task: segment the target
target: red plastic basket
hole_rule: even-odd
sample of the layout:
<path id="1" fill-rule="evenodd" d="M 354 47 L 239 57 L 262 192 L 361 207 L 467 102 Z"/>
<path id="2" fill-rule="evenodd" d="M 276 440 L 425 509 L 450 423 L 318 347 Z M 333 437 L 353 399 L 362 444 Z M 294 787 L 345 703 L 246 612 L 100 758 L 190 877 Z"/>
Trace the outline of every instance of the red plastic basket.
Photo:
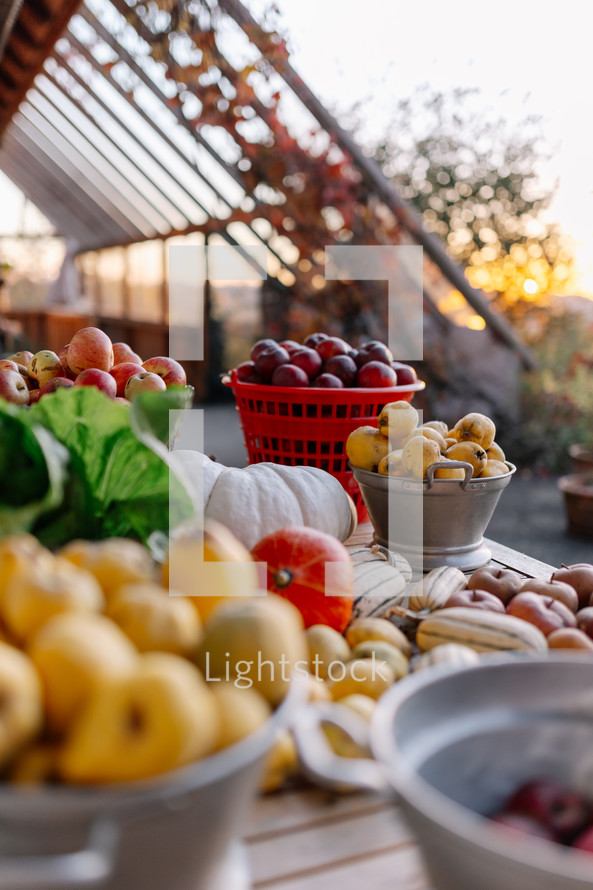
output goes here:
<path id="1" fill-rule="evenodd" d="M 393 401 L 404 400 L 410 402 L 416 392 L 424 389 L 425 384 L 422 380 L 409 385 L 384 388 L 353 388 L 333 389 L 298 387 L 282 387 L 238 382 L 235 370 L 222 381 L 233 390 L 250 464 L 266 461 L 291 466 L 313 466 L 325 470 L 338 479 L 355 502 L 359 521 L 366 521 L 368 517 L 358 485 L 348 467 L 345 446 L 346 440 L 352 431 L 362 425 L 376 426 L 377 417 L 384 405 Z"/>

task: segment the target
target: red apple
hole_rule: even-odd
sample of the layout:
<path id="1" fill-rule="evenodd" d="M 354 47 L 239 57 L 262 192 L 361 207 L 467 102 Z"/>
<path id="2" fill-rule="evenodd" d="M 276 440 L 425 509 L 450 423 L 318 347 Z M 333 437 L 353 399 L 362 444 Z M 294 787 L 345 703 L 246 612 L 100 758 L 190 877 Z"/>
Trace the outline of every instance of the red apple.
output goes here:
<path id="1" fill-rule="evenodd" d="M 491 818 L 493 822 L 507 830 L 514 832 L 518 832 L 550 841 L 555 841 L 555 836 L 551 830 L 533 818 L 520 813 L 510 812 L 505 810 Z"/>
<path id="2" fill-rule="evenodd" d="M 314 332 L 306 337 L 303 342 L 303 346 L 314 348 L 323 340 L 328 339 L 328 335 L 324 333 L 318 332 Z"/>
<path id="3" fill-rule="evenodd" d="M 276 344 L 273 346 L 265 348 L 260 352 L 255 360 L 255 367 L 256 373 L 263 383 L 270 383 L 274 372 L 277 367 L 290 361 L 290 357 L 287 351 Z"/>
<path id="4" fill-rule="evenodd" d="M 278 366 L 275 370 L 272 376 L 271 383 L 276 386 L 293 387 L 307 387 L 309 384 L 309 379 L 305 371 L 293 364 L 288 363 Z"/>
<path id="5" fill-rule="evenodd" d="M 68 378 L 64 377 L 55 377 L 45 383 L 40 389 L 40 397 L 56 391 L 56 390 L 64 388 L 65 389 L 70 388 L 74 386 L 74 382 Z"/>
<path id="6" fill-rule="evenodd" d="M 50 350 L 41 350 L 34 355 L 30 361 L 27 370 L 30 377 L 37 381 L 40 387 L 49 380 L 58 376 L 65 376 L 64 370 L 57 354 Z"/>
<path id="7" fill-rule="evenodd" d="M 29 392 L 29 403 L 30 405 L 34 404 L 40 400 L 41 396 L 41 389 L 36 389 Z"/>
<path id="8" fill-rule="evenodd" d="M 96 368 L 87 368 L 77 375 L 74 384 L 77 387 L 96 387 L 111 398 L 115 398 L 117 394 L 117 385 L 115 380 L 110 373 Z"/>
<path id="9" fill-rule="evenodd" d="M 250 353 L 250 360 L 255 362 L 260 353 L 269 348 L 278 346 L 276 341 L 268 338 L 257 341 L 253 346 Z"/>
<path id="10" fill-rule="evenodd" d="M 493 594 L 486 591 L 471 589 L 465 589 L 454 592 L 447 601 L 444 608 L 460 606 L 478 608 L 488 611 L 501 612 L 505 611 L 504 605 L 498 597 Z"/>
<path id="11" fill-rule="evenodd" d="M 287 350 L 290 356 L 295 350 L 302 348 L 300 344 L 293 340 L 286 340 L 280 341 L 278 345 Z"/>
<path id="12" fill-rule="evenodd" d="M 393 361 L 393 355 L 390 349 L 384 344 L 378 341 L 372 341 L 366 344 L 359 350 L 359 354 L 362 353 L 362 364 L 366 364 L 371 361 L 379 361 L 388 365 L 391 366 Z"/>
<path id="13" fill-rule="evenodd" d="M 33 353 L 25 350 L 26 351 L 19 351 L 12 355 L 8 356 L 8 359 L 15 362 L 19 365 L 24 367 L 28 367 L 29 362 L 33 356 Z"/>
<path id="14" fill-rule="evenodd" d="M 67 357 L 70 370 L 77 375 L 82 371 L 91 368 L 95 368 L 109 373 L 114 364 L 112 343 L 109 337 L 101 330 L 95 327 L 86 327 L 74 334 L 68 347 Z"/>
<path id="15" fill-rule="evenodd" d="M 18 405 L 25 405 L 30 402 L 29 391 L 26 384 L 21 375 L 18 371 L 3 368 L 0 372 L 0 397 L 11 403 Z"/>
<path id="16" fill-rule="evenodd" d="M 345 388 L 342 380 L 334 375 L 327 373 L 322 373 L 312 381 L 311 385 L 316 387 L 325 388 Z"/>
<path id="17" fill-rule="evenodd" d="M 571 585 L 576 591 L 579 598 L 579 606 L 582 608 L 588 605 L 590 599 L 593 594 L 593 565 L 586 563 L 578 563 L 568 566 L 562 565 L 560 569 L 553 573 L 551 580 L 555 580 L 562 581 Z"/>
<path id="18" fill-rule="evenodd" d="M 417 375 L 415 369 L 409 365 L 398 362 L 392 362 L 391 367 L 395 370 L 397 378 L 397 385 L 411 385 L 417 381 Z"/>
<path id="19" fill-rule="evenodd" d="M 593 640 L 583 631 L 579 629 L 562 627 L 549 634 L 547 640 L 549 649 L 572 649 L 593 651 Z"/>
<path id="20" fill-rule="evenodd" d="M 593 854 L 593 826 L 590 826 L 583 832 L 577 836 L 572 845 L 576 849 Z"/>
<path id="21" fill-rule="evenodd" d="M 546 581 L 538 579 L 527 579 L 522 583 L 521 592 L 533 592 L 557 599 L 562 602 L 573 612 L 577 611 L 579 603 L 578 596 L 574 588 L 564 582 L 556 581 Z"/>
<path id="22" fill-rule="evenodd" d="M 525 783 L 512 795 L 507 804 L 506 810 L 530 817 L 551 830 L 556 839 L 562 842 L 569 842 L 584 829 L 590 820 L 591 808 L 581 795 L 555 781 L 547 779 L 540 779 Z"/>
<path id="23" fill-rule="evenodd" d="M 254 384 L 261 382 L 258 377 L 255 371 L 255 363 L 252 361 L 245 361 L 237 366 L 235 369 L 237 378 L 240 382 Z"/>
<path id="24" fill-rule="evenodd" d="M 148 391 L 166 391 L 166 386 L 162 378 L 158 375 L 144 370 L 142 373 L 132 375 L 128 380 L 125 387 L 125 398 L 130 400 L 136 395 L 141 392 Z"/>
<path id="25" fill-rule="evenodd" d="M 468 588 L 484 590 L 494 594 L 506 605 L 521 589 L 523 579 L 512 570 L 499 567 L 484 567 L 475 571 L 468 580 Z"/>
<path id="26" fill-rule="evenodd" d="M 574 627 L 578 624 L 576 617 L 565 604 L 553 598 L 534 593 L 525 592 L 518 594 L 511 600 L 506 609 L 507 613 L 531 623 L 540 629 L 545 636 L 561 627 Z"/>
<path id="27" fill-rule="evenodd" d="M 112 401 L 119 403 L 129 406 L 131 403 L 129 400 L 124 397 L 117 397 Z"/>
<path id="28" fill-rule="evenodd" d="M 58 357 L 64 369 L 64 375 L 73 381 L 75 380 L 76 374 L 69 369 L 67 354 L 68 356 L 68 344 L 61 349 L 58 353 Z"/>
<path id="29" fill-rule="evenodd" d="M 290 358 L 290 363 L 302 369 L 307 375 L 310 380 L 314 378 L 321 370 L 323 362 L 318 352 L 312 348 L 303 346 L 291 353 Z"/>
<path id="30" fill-rule="evenodd" d="M 145 370 L 141 365 L 131 362 L 125 362 L 114 365 L 109 373 L 115 379 L 117 391 L 117 396 L 123 397 L 125 391 L 125 387 L 128 380 L 132 375 L 141 373 Z"/>
<path id="31" fill-rule="evenodd" d="M 589 606 L 577 611 L 576 618 L 577 627 L 585 633 L 589 637 L 593 639 L 593 607 Z"/>
<path id="32" fill-rule="evenodd" d="M 26 368 L 20 365 L 17 365 L 18 371 L 21 375 L 26 384 L 30 392 L 39 388 L 38 381 L 32 378 L 29 374 Z"/>
<path id="33" fill-rule="evenodd" d="M 142 360 L 138 354 L 132 350 L 128 344 L 124 342 L 115 342 L 113 346 L 114 365 L 125 363 L 134 363 L 138 365 L 142 365 Z"/>
<path id="34" fill-rule="evenodd" d="M 355 383 L 357 387 L 374 388 L 392 387 L 396 385 L 397 381 L 396 373 L 389 365 L 379 361 L 370 361 L 362 366 L 358 371 Z"/>
<path id="35" fill-rule="evenodd" d="M 21 373 L 20 370 L 20 366 L 15 362 L 11 360 L 5 359 L 0 359 L 0 370 L 9 370 Z"/>
<path id="36" fill-rule="evenodd" d="M 347 355 L 336 355 L 326 361 L 323 368 L 324 373 L 330 373 L 340 378 L 346 387 L 353 386 L 357 373 L 357 368 L 354 360 Z"/>
<path id="37" fill-rule="evenodd" d="M 165 356 L 158 356 L 146 360 L 142 365 L 145 371 L 157 374 L 163 379 L 167 388 L 174 385 L 183 386 L 187 385 L 187 380 L 185 371 L 181 364 L 175 360 Z"/>
<path id="38" fill-rule="evenodd" d="M 327 362 L 331 357 L 339 355 L 346 355 L 348 351 L 349 347 L 341 338 L 335 337 L 329 337 L 318 342 L 315 348 L 319 354 L 323 362 Z"/>

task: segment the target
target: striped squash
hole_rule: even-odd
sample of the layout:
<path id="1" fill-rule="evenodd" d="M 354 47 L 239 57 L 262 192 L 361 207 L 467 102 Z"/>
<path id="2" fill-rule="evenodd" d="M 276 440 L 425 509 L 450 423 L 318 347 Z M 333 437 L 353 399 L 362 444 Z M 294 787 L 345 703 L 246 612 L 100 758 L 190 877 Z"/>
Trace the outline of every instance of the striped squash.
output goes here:
<path id="1" fill-rule="evenodd" d="M 514 616 L 465 607 L 454 607 L 431 614 L 420 623 L 416 635 L 416 641 L 420 651 L 426 651 L 447 643 L 459 643 L 480 652 L 493 652 L 511 650 L 547 651 L 548 647 L 544 634 L 534 625 Z"/>
<path id="2" fill-rule="evenodd" d="M 444 566 L 434 569 L 425 575 L 422 579 L 411 586 L 408 591 L 409 599 L 409 607 L 413 612 L 428 608 L 432 611 L 443 608 L 451 595 L 467 586 L 467 580 L 464 574 L 457 568 L 450 566 Z"/>

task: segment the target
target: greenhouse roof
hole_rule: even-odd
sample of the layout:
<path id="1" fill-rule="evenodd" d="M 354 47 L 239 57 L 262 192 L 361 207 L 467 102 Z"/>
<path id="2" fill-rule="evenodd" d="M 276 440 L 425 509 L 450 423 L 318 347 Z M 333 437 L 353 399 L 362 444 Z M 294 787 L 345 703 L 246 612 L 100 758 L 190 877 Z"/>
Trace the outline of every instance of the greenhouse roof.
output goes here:
<path id="1" fill-rule="evenodd" d="M 8 0 L 0 29 L 0 167 L 80 252 L 193 232 L 215 233 L 238 249 L 255 241 L 265 246 L 279 288 L 299 283 L 305 289 L 323 270 L 323 248 L 329 244 L 417 244 L 493 330 L 530 364 L 530 354 L 502 318 L 491 311 L 483 295 L 471 288 L 461 268 L 448 257 L 437 237 L 425 231 L 416 213 L 407 206 L 379 169 L 329 113 L 291 67 L 283 39 L 254 20 L 240 0 L 194 0 L 190 2 L 123 0 L 84 0 L 81 4 L 60 0 Z M 296 134 L 283 122 L 289 121 L 299 129 Z"/>

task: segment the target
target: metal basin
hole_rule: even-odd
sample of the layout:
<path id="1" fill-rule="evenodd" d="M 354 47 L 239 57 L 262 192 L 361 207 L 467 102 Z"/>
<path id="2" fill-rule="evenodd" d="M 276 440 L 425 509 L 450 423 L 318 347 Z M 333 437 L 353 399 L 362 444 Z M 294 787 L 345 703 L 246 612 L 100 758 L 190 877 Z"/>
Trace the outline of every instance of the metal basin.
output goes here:
<path id="1" fill-rule="evenodd" d="M 207 890 L 220 886 L 221 873 L 245 825 L 246 811 L 256 791 L 265 756 L 273 744 L 278 727 L 286 724 L 303 696 L 301 684 L 293 682 L 290 694 L 271 719 L 253 735 L 213 756 L 154 780 L 93 789 L 60 787 L 23 790 L 5 784 L 0 794 L 0 890 L 60 890 L 96 887 L 107 890 Z"/>
<path id="2" fill-rule="evenodd" d="M 483 657 L 481 664 L 460 670 L 429 668 L 395 685 L 380 700 L 372 727 L 371 744 L 419 842 L 434 890 L 593 890 L 593 861 L 590 855 L 555 844 L 521 836 L 510 836 L 483 816 L 497 811 L 509 793 L 526 780 L 543 777 L 558 779 L 593 797 L 593 661 L 586 655 L 561 653 L 547 656 Z"/>
<path id="3" fill-rule="evenodd" d="M 421 482 L 394 476 L 387 476 L 353 467 L 353 474 L 359 485 L 374 531 L 375 542 L 403 555 L 415 571 L 427 571 L 443 565 L 455 566 L 464 571 L 471 571 L 487 563 L 492 555 L 485 545 L 483 537 L 503 490 L 509 483 L 517 467 L 506 461 L 510 473 L 496 477 L 471 479 L 471 465 L 461 462 L 448 461 L 446 467 L 460 466 L 466 469 L 465 480 L 434 480 L 434 471 L 443 464 L 438 463 L 428 468 L 426 480 Z"/>

